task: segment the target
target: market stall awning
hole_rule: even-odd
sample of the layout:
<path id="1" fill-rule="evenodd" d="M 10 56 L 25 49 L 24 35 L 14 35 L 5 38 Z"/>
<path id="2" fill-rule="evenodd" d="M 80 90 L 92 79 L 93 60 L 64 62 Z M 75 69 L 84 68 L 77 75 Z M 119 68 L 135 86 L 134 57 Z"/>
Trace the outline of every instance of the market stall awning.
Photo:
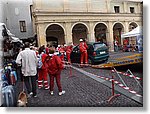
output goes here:
<path id="1" fill-rule="evenodd" d="M 143 34 L 142 31 L 142 27 L 139 26 L 137 27 L 131 31 L 127 33 L 121 35 L 121 38 L 131 37 L 138 36 Z"/>
<path id="2" fill-rule="evenodd" d="M 11 43 L 12 42 L 18 42 L 23 43 L 21 42 L 23 41 L 18 38 L 13 36 L 11 37 L 12 39 Z"/>

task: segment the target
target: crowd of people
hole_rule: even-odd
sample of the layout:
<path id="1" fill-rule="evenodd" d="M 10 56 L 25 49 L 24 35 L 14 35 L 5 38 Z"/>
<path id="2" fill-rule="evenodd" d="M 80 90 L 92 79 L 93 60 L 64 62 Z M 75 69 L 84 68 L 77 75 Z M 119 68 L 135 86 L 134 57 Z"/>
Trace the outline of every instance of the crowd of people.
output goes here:
<path id="1" fill-rule="evenodd" d="M 126 52 L 133 52 L 138 51 L 138 46 L 135 44 L 129 44 L 129 40 L 125 38 L 123 41 L 123 45 L 119 44 L 118 38 L 115 38 L 114 41 L 114 51 L 117 52 L 121 50 L 121 51 Z"/>
<path id="2" fill-rule="evenodd" d="M 20 49 L 18 56 L 17 54 L 16 62 L 18 66 L 21 66 L 21 75 L 23 80 L 22 80 L 25 84 L 28 95 L 28 97 L 33 96 L 33 97 L 37 97 L 37 86 L 39 89 L 43 88 L 50 91 L 50 95 L 52 95 L 54 94 L 53 89 L 54 91 L 54 80 L 55 78 L 58 89 L 58 95 L 62 95 L 66 92 L 62 89 L 61 80 L 61 72 L 64 68 L 64 64 L 65 58 L 66 57 L 68 63 L 71 64 L 71 62 L 70 55 L 73 49 L 73 45 L 72 44 L 68 45 L 58 45 L 58 47 L 56 48 L 47 44 L 46 48 L 44 45 L 38 48 L 31 46 L 29 42 L 26 42 L 24 45 L 24 49 Z M 79 50 L 80 48 L 81 56 L 81 65 L 82 67 L 84 63 L 87 64 L 88 62 L 87 48 L 88 48 L 86 44 L 83 40 L 84 39 L 80 39 Z M 38 83 L 35 82 L 39 81 L 38 82 Z M 35 85 L 37 84 L 38 86 Z M 49 79 L 48 77 L 49 75 Z M 31 83 L 30 81 L 31 79 Z"/>

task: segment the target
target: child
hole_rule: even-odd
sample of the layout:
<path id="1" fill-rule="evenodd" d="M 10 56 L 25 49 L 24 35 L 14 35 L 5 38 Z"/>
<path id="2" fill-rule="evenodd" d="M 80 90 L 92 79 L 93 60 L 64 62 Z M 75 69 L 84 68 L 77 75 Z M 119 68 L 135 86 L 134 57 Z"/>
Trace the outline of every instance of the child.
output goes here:
<path id="1" fill-rule="evenodd" d="M 60 58 L 61 57 L 59 57 L 56 55 L 54 55 L 55 49 L 53 48 L 51 48 L 49 52 L 50 53 L 49 56 L 50 54 L 50 59 L 47 63 L 48 67 L 48 73 L 50 77 L 50 94 L 53 95 L 54 93 L 53 94 L 54 84 L 54 79 L 56 79 L 57 87 L 58 85 L 59 94 L 60 96 L 64 94 L 65 92 L 66 91 L 62 91 L 61 81 L 59 80 L 61 80 L 60 77 L 61 72 L 64 67 L 62 62 Z"/>

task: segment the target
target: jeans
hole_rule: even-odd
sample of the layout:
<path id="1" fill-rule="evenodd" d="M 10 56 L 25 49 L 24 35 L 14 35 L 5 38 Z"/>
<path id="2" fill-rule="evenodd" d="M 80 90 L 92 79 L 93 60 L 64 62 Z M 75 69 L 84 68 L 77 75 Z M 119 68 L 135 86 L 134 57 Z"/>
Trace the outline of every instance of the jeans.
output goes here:
<path id="1" fill-rule="evenodd" d="M 115 50 L 115 52 L 118 52 L 118 46 L 114 46 Z"/>
<path id="2" fill-rule="evenodd" d="M 24 80 L 25 84 L 28 94 L 31 92 L 33 92 L 33 96 L 35 96 L 37 94 L 36 89 L 36 76 L 24 76 Z M 31 79 L 31 84 L 30 82 Z"/>

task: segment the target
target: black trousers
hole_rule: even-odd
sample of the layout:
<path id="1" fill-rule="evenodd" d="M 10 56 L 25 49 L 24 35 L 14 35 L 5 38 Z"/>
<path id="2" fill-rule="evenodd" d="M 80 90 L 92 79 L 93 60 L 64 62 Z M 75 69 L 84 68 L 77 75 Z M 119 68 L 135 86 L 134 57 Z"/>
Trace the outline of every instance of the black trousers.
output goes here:
<path id="1" fill-rule="evenodd" d="M 18 78 L 17 76 L 18 80 L 24 81 L 23 80 L 23 74 L 22 73 L 20 65 L 18 68 L 17 66 L 17 74 Z"/>
<path id="2" fill-rule="evenodd" d="M 24 76 L 24 80 L 25 84 L 28 94 L 31 92 L 33 92 L 33 96 L 35 96 L 37 94 L 36 89 L 36 76 Z"/>

